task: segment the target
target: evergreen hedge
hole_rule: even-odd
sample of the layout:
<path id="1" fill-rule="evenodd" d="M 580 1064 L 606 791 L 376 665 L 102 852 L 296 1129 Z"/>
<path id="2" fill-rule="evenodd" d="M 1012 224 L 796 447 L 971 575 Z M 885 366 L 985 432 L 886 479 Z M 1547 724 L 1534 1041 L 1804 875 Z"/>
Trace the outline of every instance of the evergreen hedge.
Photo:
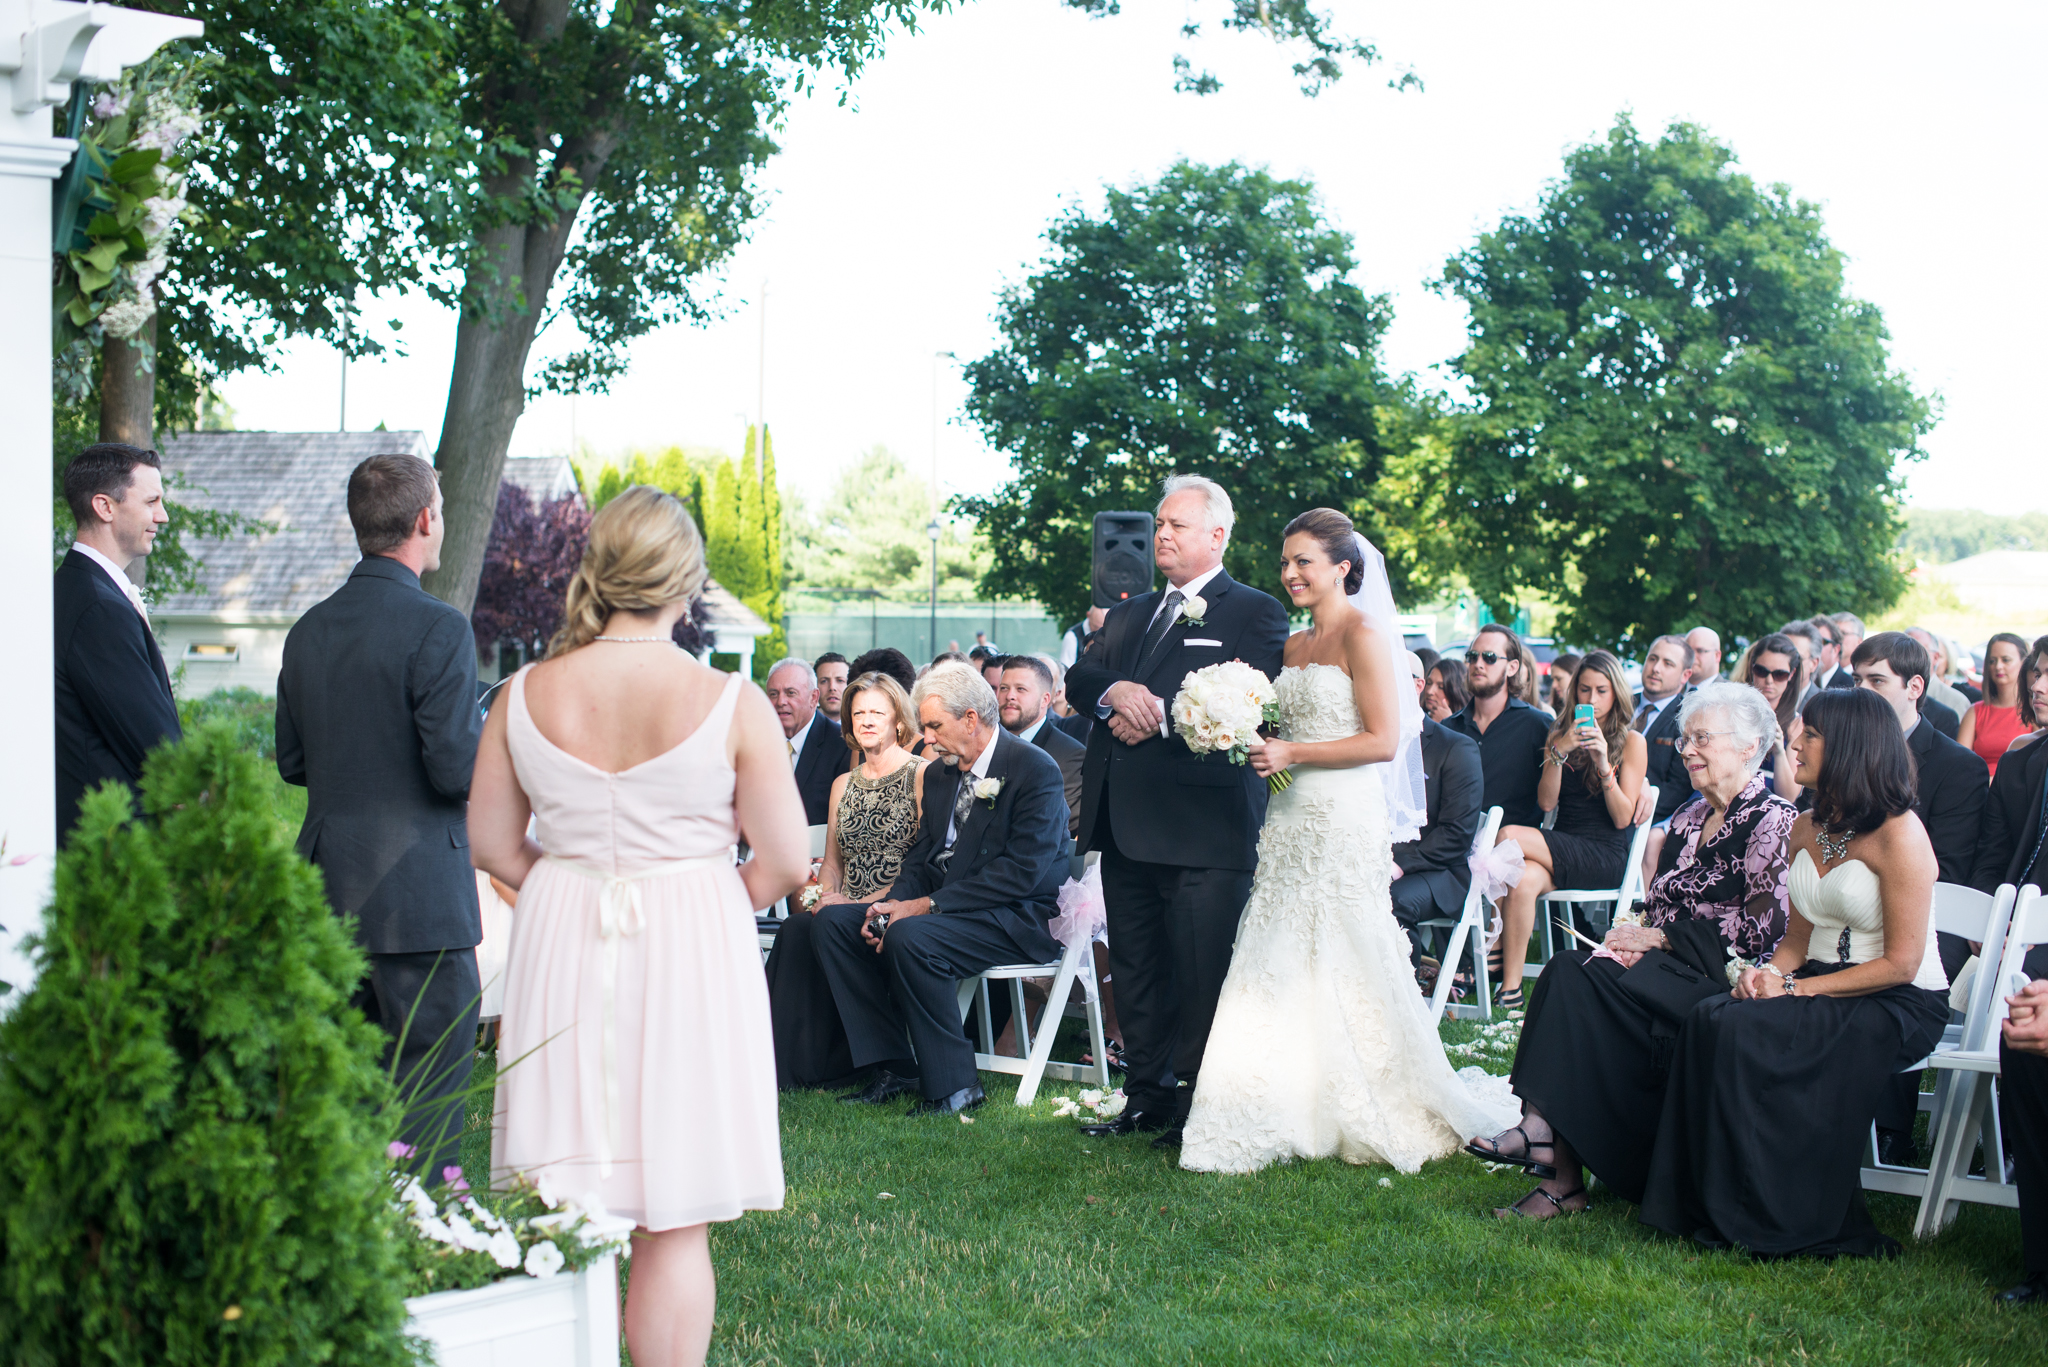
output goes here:
<path id="1" fill-rule="evenodd" d="M 134 821 L 128 792 L 110 785 L 86 797 L 79 829 L 56 866 L 54 899 L 38 949 L 39 981 L 0 1026 L 0 1363 L 7 1367 L 307 1364 L 399 1364 L 415 1360 L 403 1330 L 404 1263 L 384 1160 L 392 1093 L 379 1064 L 383 1036 L 347 1006 L 365 962 L 326 903 L 317 872 L 296 856 L 272 817 L 258 760 L 238 750 L 232 725 L 215 723 L 151 758 L 143 785 L 149 821 Z"/>

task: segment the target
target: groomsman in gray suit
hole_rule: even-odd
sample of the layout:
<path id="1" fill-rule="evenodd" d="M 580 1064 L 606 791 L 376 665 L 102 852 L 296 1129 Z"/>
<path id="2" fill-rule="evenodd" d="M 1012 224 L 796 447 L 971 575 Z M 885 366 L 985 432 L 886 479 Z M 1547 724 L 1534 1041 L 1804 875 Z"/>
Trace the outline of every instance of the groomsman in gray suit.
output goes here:
<path id="1" fill-rule="evenodd" d="M 350 918 L 371 965 L 355 1004 L 391 1037 L 386 1056 L 407 1105 L 399 1137 L 416 1148 L 415 1166 L 432 1177 L 457 1162 L 481 993 L 474 948 L 483 938 L 466 822 L 467 797 L 480 733 L 474 638 L 465 615 L 422 590 L 420 574 L 438 567 L 445 528 L 436 472 L 414 455 L 379 455 L 363 461 L 349 477 L 348 511 L 363 557 L 341 589 L 306 613 L 288 634 L 277 694 L 277 762 L 284 781 L 308 787 L 308 811 L 297 849 L 322 870 L 335 913 Z"/>

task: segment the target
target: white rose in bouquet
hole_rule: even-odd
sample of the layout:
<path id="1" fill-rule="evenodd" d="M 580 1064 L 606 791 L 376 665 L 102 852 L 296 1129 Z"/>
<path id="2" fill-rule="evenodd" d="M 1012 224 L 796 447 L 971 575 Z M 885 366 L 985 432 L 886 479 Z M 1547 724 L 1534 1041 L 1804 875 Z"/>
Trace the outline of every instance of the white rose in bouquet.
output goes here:
<path id="1" fill-rule="evenodd" d="M 1278 723 L 1278 704 L 1275 686 L 1261 671 L 1241 661 L 1228 661 L 1188 673 L 1170 709 L 1175 728 L 1195 754 L 1223 752 L 1233 764 L 1244 764 L 1261 726 Z M 1268 777 L 1269 790 L 1278 793 L 1292 782 L 1291 774 L 1283 771 Z"/>

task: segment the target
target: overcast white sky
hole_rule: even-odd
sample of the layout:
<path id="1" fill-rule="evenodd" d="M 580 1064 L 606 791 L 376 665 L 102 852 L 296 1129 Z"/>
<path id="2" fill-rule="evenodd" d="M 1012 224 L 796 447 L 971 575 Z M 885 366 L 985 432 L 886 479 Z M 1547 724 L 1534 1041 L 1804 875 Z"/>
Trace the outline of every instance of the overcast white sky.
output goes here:
<path id="1" fill-rule="evenodd" d="M 1463 310 L 1427 289 L 1445 260 L 1506 213 L 1530 210 L 1570 146 L 1601 136 L 1623 109 L 1649 134 L 1678 119 L 1699 122 L 1735 149 L 1746 172 L 1820 204 L 1855 293 L 1883 309 L 1899 366 L 1942 399 L 1944 415 L 1908 480 L 1916 504 L 2048 510 L 2038 405 L 2048 284 L 2031 254 L 2048 206 L 2039 153 L 2048 88 L 2038 77 L 2048 9 L 2018 4 L 1540 2 L 1497 0 L 1403 6 L 1329 0 L 1344 26 L 1426 80 L 1424 93 L 1388 91 L 1381 70 L 1356 69 L 1317 100 L 1298 94 L 1284 53 L 1259 36 L 1177 37 L 1182 18 L 1220 13 L 1219 0 L 1125 0 L 1121 18 L 1091 21 L 1048 0 L 974 0 L 913 36 L 897 35 L 842 108 L 829 95 L 796 106 L 763 182 L 774 202 L 724 276 L 728 315 L 711 327 L 667 329 L 634 347 L 632 373 L 608 395 L 534 401 L 519 424 L 513 454 L 566 453 L 573 435 L 599 453 L 675 443 L 735 449 L 756 405 L 762 293 L 767 288 L 766 406 L 784 482 L 819 490 L 856 452 L 882 442 L 924 469 L 932 458 L 935 369 L 941 486 L 979 492 L 1002 481 L 1008 466 L 959 415 L 964 389 L 942 350 L 970 360 L 992 349 L 995 296 L 1040 259 L 1044 226 L 1067 203 L 1099 204 L 1101 186 L 1148 180 L 1176 158 L 1256 163 L 1318 184 L 1331 220 L 1355 237 L 1361 286 L 1393 296 L 1387 369 L 1429 373 L 1462 348 Z M 454 338 L 454 316 L 418 300 L 391 300 L 366 315 L 404 319 L 409 359 L 350 368 L 349 427 L 421 428 L 438 438 Z M 275 374 L 232 377 L 224 391 L 245 428 L 331 428 L 337 420 L 338 361 L 331 349 L 303 343 L 285 352 Z M 1223 93 L 1201 99 L 1172 93 L 1171 55 L 1183 50 L 1225 78 Z M 544 334 L 535 359 L 568 343 Z"/>

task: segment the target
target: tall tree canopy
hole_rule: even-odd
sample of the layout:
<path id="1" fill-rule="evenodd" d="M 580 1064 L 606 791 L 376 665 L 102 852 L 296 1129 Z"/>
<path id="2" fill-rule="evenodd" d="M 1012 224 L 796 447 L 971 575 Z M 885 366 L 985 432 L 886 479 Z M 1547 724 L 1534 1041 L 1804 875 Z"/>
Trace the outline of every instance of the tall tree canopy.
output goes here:
<path id="1" fill-rule="evenodd" d="M 994 446 L 1011 454 L 1017 476 L 993 494 L 961 502 L 989 539 L 995 560 L 982 585 L 990 594 L 1034 597 L 1064 621 L 1087 609 L 1091 522 L 1095 512 L 1154 506 L 1162 479 L 1173 473 L 1207 474 L 1231 491 L 1238 519 L 1225 562 L 1234 577 L 1274 588 L 1281 529 L 1294 514 L 1314 506 L 1360 507 L 1378 472 L 1381 449 L 1375 408 L 1386 396 L 1376 351 L 1391 311 L 1383 297 L 1369 297 L 1348 279 L 1355 265 L 1349 236 L 1325 224 L 1312 186 L 1234 164 L 1213 167 L 1181 161 L 1154 184 L 1110 192 L 1101 216 L 1076 208 L 1052 224 L 1048 259 L 1031 279 L 1005 293 L 998 312 L 1003 345 L 967 367 L 969 412 Z"/>
<path id="2" fill-rule="evenodd" d="M 873 590 L 911 598 L 930 591 L 932 486 L 886 447 L 876 446 L 842 469 L 826 496 L 816 505 L 798 500 L 790 512 L 787 550 L 792 585 L 824 589 Z M 972 528 L 942 514 L 938 569 L 940 596 L 958 598 L 970 595 L 989 564 L 986 548 L 978 544 Z"/>
<path id="3" fill-rule="evenodd" d="M 1825 236 L 1818 208 L 1737 172 L 1733 151 L 1685 123 L 1650 143 L 1624 117 L 1603 141 L 1574 149 L 1533 217 L 1511 217 L 1448 264 L 1441 287 L 1469 306 L 1471 343 L 1456 363 L 1478 402 L 1459 422 L 1435 513 L 1448 520 L 1461 567 L 1498 616 L 1532 590 L 1560 602 L 1559 633 L 1579 643 L 1640 643 L 1657 633 L 1704 621 L 1730 638 L 1819 610 L 1878 611 L 1904 589 L 1891 551 L 1900 534 L 1898 463 L 1918 457 L 1931 406 L 1891 365 L 1879 310 L 1844 293 L 1842 256 Z"/>

